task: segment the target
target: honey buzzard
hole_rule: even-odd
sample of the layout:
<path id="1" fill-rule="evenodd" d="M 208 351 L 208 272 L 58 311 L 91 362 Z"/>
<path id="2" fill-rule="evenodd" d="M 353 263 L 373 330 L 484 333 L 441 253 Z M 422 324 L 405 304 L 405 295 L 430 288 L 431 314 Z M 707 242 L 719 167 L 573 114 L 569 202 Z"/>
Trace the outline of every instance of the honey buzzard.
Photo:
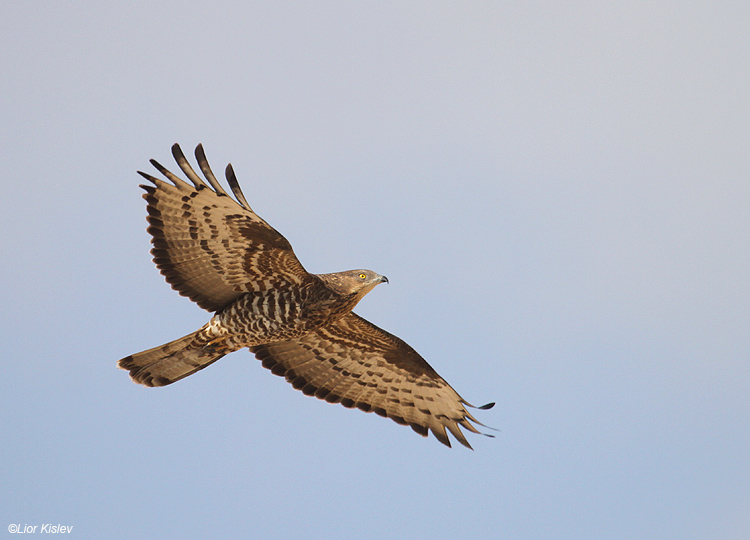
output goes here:
<path id="1" fill-rule="evenodd" d="M 177 143 L 172 148 L 173 157 L 192 185 L 178 177 L 154 160 L 150 161 L 168 181 L 138 172 L 153 185 L 144 185 L 153 260 L 172 288 L 215 315 L 202 328 L 170 343 L 120 359 L 118 366 L 129 371 L 133 381 L 149 387 L 169 385 L 204 368 L 231 352 L 247 346 L 270 372 L 283 377 L 306 395 L 387 417 L 426 437 L 430 430 L 441 443 L 451 446 L 446 429 L 464 446 L 471 448 L 459 426 L 475 433 L 480 433 L 469 421 L 481 425 L 465 407 L 472 407 L 407 343 L 351 312 L 357 303 L 378 284 L 388 282 L 386 277 L 369 270 L 355 270 L 319 275 L 308 273 L 297 259 L 289 242 L 255 213 L 245 199 L 230 163 L 225 171 L 234 199 L 223 189 L 209 167 L 201 144 L 194 152 L 207 184 L 191 167 Z M 494 402 L 478 408 L 489 409 Z"/>

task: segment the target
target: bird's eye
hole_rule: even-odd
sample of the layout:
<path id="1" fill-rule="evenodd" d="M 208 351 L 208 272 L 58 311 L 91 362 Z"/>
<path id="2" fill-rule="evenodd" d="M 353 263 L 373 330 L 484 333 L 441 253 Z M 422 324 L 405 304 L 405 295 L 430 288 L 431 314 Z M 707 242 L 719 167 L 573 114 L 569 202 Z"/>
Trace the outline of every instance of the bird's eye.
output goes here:
<path id="1" fill-rule="evenodd" d="M 360 279 L 364 279 L 366 278 L 366 274 L 362 273 L 360 273 L 359 276 Z"/>

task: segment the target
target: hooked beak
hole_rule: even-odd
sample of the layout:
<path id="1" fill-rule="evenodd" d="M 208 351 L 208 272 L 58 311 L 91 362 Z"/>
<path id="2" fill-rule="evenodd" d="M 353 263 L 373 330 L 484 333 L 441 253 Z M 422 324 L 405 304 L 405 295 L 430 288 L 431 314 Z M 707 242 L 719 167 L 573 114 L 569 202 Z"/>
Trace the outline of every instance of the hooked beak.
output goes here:
<path id="1" fill-rule="evenodd" d="M 389 283 L 388 277 L 380 275 L 380 282 L 383 283 Z"/>

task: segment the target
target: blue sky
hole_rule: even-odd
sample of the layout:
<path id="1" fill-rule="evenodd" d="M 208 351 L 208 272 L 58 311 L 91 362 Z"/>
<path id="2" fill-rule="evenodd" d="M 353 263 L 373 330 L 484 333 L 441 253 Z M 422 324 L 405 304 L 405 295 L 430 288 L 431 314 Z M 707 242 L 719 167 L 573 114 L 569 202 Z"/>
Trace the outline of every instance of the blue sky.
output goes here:
<path id="1" fill-rule="evenodd" d="M 746 539 L 750 534 L 750 127 L 750 6 L 741 2 L 532 3 L 528 2 L 206 2 L 13 2 L 0 21 L 3 196 L 0 202 L 3 354 L 0 535 L 12 524 L 72 526 L 74 538 L 267 538 Z M 411 343 L 469 402 L 498 402 L 477 418 L 498 430 L 495 438 L 471 437 L 475 451 L 441 446 L 387 420 L 304 397 L 242 350 L 174 385 L 156 390 L 138 387 L 115 364 L 119 358 L 182 336 L 203 324 L 210 315 L 170 289 L 151 263 L 137 169 L 150 171 L 149 157 L 169 165 L 174 141 L 188 151 L 202 141 L 215 171 L 232 162 L 251 206 L 289 239 L 302 263 L 313 273 L 368 267 L 391 279 L 366 297 L 356 312 Z"/>

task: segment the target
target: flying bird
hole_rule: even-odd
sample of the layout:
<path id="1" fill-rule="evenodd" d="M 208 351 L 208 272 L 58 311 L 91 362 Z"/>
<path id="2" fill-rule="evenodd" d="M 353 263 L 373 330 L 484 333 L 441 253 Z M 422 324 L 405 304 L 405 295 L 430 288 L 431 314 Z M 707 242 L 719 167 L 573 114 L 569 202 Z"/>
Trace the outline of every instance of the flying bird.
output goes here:
<path id="1" fill-rule="evenodd" d="M 473 433 L 481 433 L 470 421 L 483 427 L 466 408 L 471 406 L 408 344 L 352 312 L 357 303 L 378 284 L 388 282 L 386 277 L 370 270 L 361 269 L 325 274 L 309 274 L 298 260 L 289 242 L 252 210 L 240 188 L 231 164 L 226 167 L 226 178 L 234 198 L 224 190 L 209 167 L 202 145 L 196 146 L 195 155 L 204 179 L 193 170 L 177 143 L 171 147 L 174 159 L 190 182 L 186 182 L 154 160 L 149 161 L 167 180 L 137 171 L 153 185 L 143 185 L 154 262 L 172 288 L 214 314 L 205 326 L 177 340 L 121 359 L 117 364 L 137 383 L 151 387 L 169 385 L 210 365 L 229 353 L 247 347 L 273 374 L 282 376 L 304 394 L 383 416 L 408 426 L 425 438 L 430 431 L 443 444 L 451 446 L 446 429 L 462 444 L 471 448 L 459 426 Z M 477 408 L 489 410 L 495 403 L 491 403 Z"/>

